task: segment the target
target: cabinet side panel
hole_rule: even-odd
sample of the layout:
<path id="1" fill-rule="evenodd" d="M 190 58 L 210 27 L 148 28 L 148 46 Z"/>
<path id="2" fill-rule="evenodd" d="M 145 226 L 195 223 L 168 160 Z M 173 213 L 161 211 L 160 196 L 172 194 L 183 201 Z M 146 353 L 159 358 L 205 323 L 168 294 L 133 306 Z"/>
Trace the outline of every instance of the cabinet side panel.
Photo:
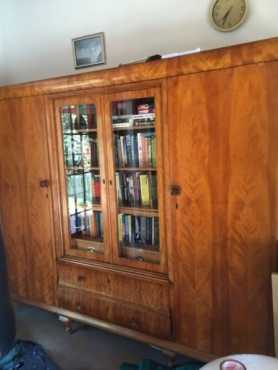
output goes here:
<path id="1" fill-rule="evenodd" d="M 273 266 L 273 259 L 275 221 L 273 211 L 274 204 L 273 181 L 274 168 L 272 158 L 272 123 L 273 115 L 277 114 L 277 109 L 269 104 L 269 93 L 277 95 L 276 91 L 269 86 L 269 77 L 267 73 L 267 65 L 260 65 L 235 69 L 230 86 L 233 92 L 229 141 L 230 153 L 230 177 L 228 202 L 228 243 L 229 259 L 228 263 L 229 277 L 229 295 L 230 348 L 235 352 L 273 353 L 273 340 L 271 310 L 271 274 Z"/>
<path id="2" fill-rule="evenodd" d="M 8 268 L 11 293 L 22 298 L 27 298 L 27 267 L 25 251 L 25 244 L 26 220 L 24 212 L 24 170 L 22 165 L 24 156 L 21 127 L 16 120 L 17 113 L 16 104 L 8 101 L 4 101 L 0 103 L 0 205 L 1 221 L 6 249 Z"/>
<path id="3" fill-rule="evenodd" d="M 51 209 L 51 196 L 50 191 L 51 181 L 50 177 L 47 147 L 47 140 L 45 122 L 45 109 L 43 97 L 36 97 L 34 98 L 24 98 L 21 102 L 21 123 L 24 128 L 25 177 L 26 181 L 26 202 L 28 209 L 28 221 L 29 225 L 27 250 L 28 260 L 29 290 L 30 299 L 42 303 L 51 304 L 55 304 L 55 291 L 56 271 L 54 253 L 53 220 Z M 45 181 L 49 181 L 49 186 Z"/>
<path id="4" fill-rule="evenodd" d="M 177 332 L 178 341 L 189 346 L 218 355 L 242 352 L 273 353 L 270 276 L 275 266 L 275 171 L 277 152 L 274 141 L 277 136 L 277 71 L 277 65 L 260 64 L 169 79 L 169 126 L 170 160 L 172 164 L 172 182 L 182 187 L 182 195 L 172 199 L 172 210 L 174 229 L 172 246 L 174 258 Z"/>
<path id="5" fill-rule="evenodd" d="M 209 123 L 206 105 L 206 96 L 199 77 L 188 77 L 169 80 L 168 100 L 168 112 L 170 163 L 172 171 L 172 183 L 181 187 L 181 195 L 171 196 L 173 229 L 173 266 L 175 285 L 175 300 L 176 330 L 177 340 L 187 346 L 210 352 L 211 348 L 212 300 L 212 215 L 208 160 L 209 152 Z"/>

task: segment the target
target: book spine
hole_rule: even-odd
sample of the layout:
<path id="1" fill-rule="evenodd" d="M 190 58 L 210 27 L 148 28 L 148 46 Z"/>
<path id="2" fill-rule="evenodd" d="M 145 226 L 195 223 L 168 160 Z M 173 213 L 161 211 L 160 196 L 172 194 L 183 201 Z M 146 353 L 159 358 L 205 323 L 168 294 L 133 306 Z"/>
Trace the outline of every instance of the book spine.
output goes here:
<path id="1" fill-rule="evenodd" d="M 147 146 L 148 156 L 147 160 L 148 164 L 148 167 L 152 167 L 152 142 L 153 142 L 152 138 L 147 138 Z"/>
<path id="2" fill-rule="evenodd" d="M 151 207 L 155 209 L 156 208 L 158 207 L 157 192 L 157 176 L 155 175 L 150 175 L 150 185 L 151 203 Z"/>
<path id="3" fill-rule="evenodd" d="M 120 154 L 119 146 L 118 144 L 118 140 L 119 138 L 117 134 L 114 138 L 114 142 L 115 154 L 115 163 L 116 167 L 121 167 Z"/>
<path id="4" fill-rule="evenodd" d="M 122 243 L 124 238 L 123 222 L 123 216 L 122 214 L 118 214 L 118 234 L 119 242 Z"/>
<path id="5" fill-rule="evenodd" d="M 132 166 L 132 150 L 131 135 L 126 135 L 125 137 L 126 145 L 127 161 L 127 166 Z"/>
<path id="6" fill-rule="evenodd" d="M 132 135 L 131 138 L 131 166 L 136 167 L 138 166 L 138 148 L 137 137 L 134 135 Z"/>
<path id="7" fill-rule="evenodd" d="M 156 137 L 153 137 L 152 142 L 152 153 L 151 157 L 152 167 L 156 168 L 157 164 L 156 155 Z"/>
<path id="8" fill-rule="evenodd" d="M 154 243 L 156 247 L 159 247 L 159 238 L 160 240 L 159 235 L 159 220 L 158 218 L 154 218 L 155 228 L 155 235 L 154 237 L 155 243 Z"/>
<path id="9" fill-rule="evenodd" d="M 120 179 L 120 175 L 117 171 L 116 173 L 116 188 L 118 203 L 120 206 L 122 203 L 122 199 L 121 188 Z"/>
<path id="10" fill-rule="evenodd" d="M 147 228 L 146 243 L 147 245 L 151 245 L 152 241 L 152 234 L 151 236 L 152 230 L 152 219 L 148 217 L 146 219 Z"/>
<path id="11" fill-rule="evenodd" d="M 145 245 L 146 245 L 147 236 L 146 223 L 146 217 L 141 217 L 141 236 L 142 244 Z"/>
<path id="12" fill-rule="evenodd" d="M 122 136 L 120 137 L 121 149 L 122 163 L 123 167 L 126 167 L 127 165 L 127 156 L 126 143 L 125 136 Z"/>
<path id="13" fill-rule="evenodd" d="M 144 166 L 143 151 L 143 137 L 141 133 L 139 133 L 137 134 L 138 150 L 138 157 L 139 167 L 143 167 Z"/>
<path id="14" fill-rule="evenodd" d="M 132 241 L 132 217 L 131 215 L 127 215 L 128 232 L 128 239 L 129 245 Z"/>
<path id="15" fill-rule="evenodd" d="M 123 215 L 123 219 L 124 233 L 124 240 L 125 244 L 128 244 L 129 242 L 129 238 L 128 223 L 127 215 Z"/>
<path id="16" fill-rule="evenodd" d="M 134 188 L 135 202 L 135 206 L 139 207 L 141 203 L 140 188 L 140 181 L 139 179 L 140 173 L 136 172 L 137 173 L 133 174 L 134 184 Z"/>
<path id="17" fill-rule="evenodd" d="M 92 174 L 89 172 L 84 174 L 85 190 L 85 196 L 87 205 L 88 205 L 92 204 L 93 200 L 92 187 Z"/>
<path id="18" fill-rule="evenodd" d="M 102 214 L 100 211 L 99 213 L 100 229 L 100 233 L 99 237 L 102 241 L 103 239 L 104 231 L 104 227 Z"/>
<path id="19" fill-rule="evenodd" d="M 150 197 L 149 186 L 149 182 L 148 175 L 144 175 L 142 174 L 141 173 L 140 178 L 141 197 L 142 206 L 147 207 L 151 206 L 150 205 Z"/>
<path id="20" fill-rule="evenodd" d="M 135 218 L 135 244 L 140 244 L 141 240 L 141 233 L 140 218 L 141 217 L 137 216 Z"/>
<path id="21" fill-rule="evenodd" d="M 148 167 L 149 162 L 148 157 L 148 140 L 145 134 L 143 137 L 142 149 L 143 151 L 143 167 Z"/>

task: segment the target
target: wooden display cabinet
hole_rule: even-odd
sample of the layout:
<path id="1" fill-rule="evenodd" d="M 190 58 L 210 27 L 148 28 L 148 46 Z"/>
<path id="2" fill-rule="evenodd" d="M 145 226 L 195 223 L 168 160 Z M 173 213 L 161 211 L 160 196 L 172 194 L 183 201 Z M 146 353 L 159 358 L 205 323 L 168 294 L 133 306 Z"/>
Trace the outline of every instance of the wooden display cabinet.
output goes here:
<path id="1" fill-rule="evenodd" d="M 109 95 L 104 98 L 104 107 L 107 137 L 107 145 L 110 149 L 107 154 L 110 177 L 110 197 L 112 226 L 113 262 L 122 265 L 154 271 L 167 272 L 164 207 L 163 195 L 164 181 L 163 158 L 162 153 L 164 152 L 162 136 L 163 126 L 161 111 L 162 107 L 160 88 L 150 88 L 144 90 L 132 91 Z"/>
<path id="2" fill-rule="evenodd" d="M 277 270 L 277 250 L 278 86 L 278 38 L 171 59 L 132 65 L 113 69 L 0 88 L 0 209 L 6 247 L 11 289 L 13 298 L 86 323 L 191 357 L 207 360 L 232 353 L 251 353 L 273 354 L 273 332 L 270 275 Z"/>
<path id="3" fill-rule="evenodd" d="M 64 247 L 64 256 L 72 256 L 129 266 L 150 271 L 167 272 L 166 255 L 163 190 L 162 125 L 160 87 L 91 97 L 87 96 L 56 99 L 54 103 L 57 132 L 57 156 L 59 164 L 59 182 L 61 186 L 61 210 Z"/>
<path id="4" fill-rule="evenodd" d="M 104 148 L 104 133 L 101 118 L 99 98 L 81 97 L 59 99 L 55 101 L 55 109 L 59 171 L 59 180 L 61 187 L 62 224 L 64 244 L 64 255 L 82 257 L 95 260 L 106 261 L 110 260 L 109 239 L 109 231 L 107 203 L 106 172 Z"/>

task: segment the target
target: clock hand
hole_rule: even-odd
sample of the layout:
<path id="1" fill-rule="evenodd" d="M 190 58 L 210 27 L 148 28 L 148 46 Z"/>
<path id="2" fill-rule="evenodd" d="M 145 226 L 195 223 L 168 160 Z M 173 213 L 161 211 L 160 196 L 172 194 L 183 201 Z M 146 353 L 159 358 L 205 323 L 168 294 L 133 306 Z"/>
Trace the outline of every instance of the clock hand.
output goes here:
<path id="1" fill-rule="evenodd" d="M 223 20 L 222 26 L 223 25 L 226 23 L 226 22 L 229 15 L 233 8 L 233 6 L 231 6 L 225 14 L 222 20 Z"/>

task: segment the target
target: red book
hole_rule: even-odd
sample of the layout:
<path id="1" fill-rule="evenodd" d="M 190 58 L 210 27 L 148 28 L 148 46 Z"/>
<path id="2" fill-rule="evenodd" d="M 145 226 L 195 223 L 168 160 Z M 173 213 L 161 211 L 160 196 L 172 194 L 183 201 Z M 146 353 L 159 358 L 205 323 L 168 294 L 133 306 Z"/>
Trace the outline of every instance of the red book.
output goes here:
<path id="1" fill-rule="evenodd" d="M 101 187 L 100 180 L 98 179 L 94 179 L 92 183 L 93 200 L 97 202 L 100 202 L 101 196 Z"/>

